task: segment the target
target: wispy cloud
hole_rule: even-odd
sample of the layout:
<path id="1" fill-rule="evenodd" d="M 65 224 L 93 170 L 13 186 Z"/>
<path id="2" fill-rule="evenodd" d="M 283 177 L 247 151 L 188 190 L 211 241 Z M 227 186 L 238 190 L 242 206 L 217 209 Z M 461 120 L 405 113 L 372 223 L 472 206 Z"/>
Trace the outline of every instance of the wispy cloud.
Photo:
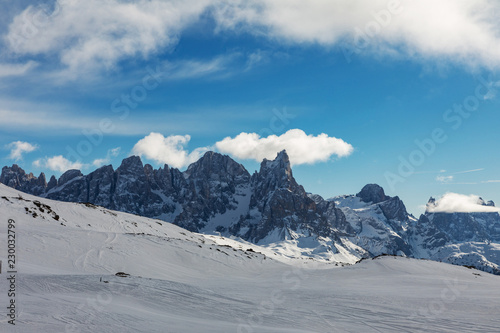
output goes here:
<path id="1" fill-rule="evenodd" d="M 173 133 L 188 133 L 192 134 L 205 133 L 215 134 L 220 132 L 220 128 L 231 126 L 237 130 L 243 130 L 250 124 L 265 120 L 273 117 L 272 109 L 258 108 L 246 105 L 220 105 L 216 108 L 179 108 L 172 110 L 168 110 L 168 119 L 161 115 L 166 111 L 162 110 L 155 112 L 144 113 L 131 110 L 127 118 L 121 119 L 120 114 L 114 113 L 111 109 L 103 109 L 97 114 L 89 114 L 85 109 L 71 108 L 65 105 L 54 105 L 54 106 L 24 102 L 18 103 L 8 100 L 0 99 L 0 105 L 5 104 L 9 108 L 0 109 L 0 130 L 7 131 L 14 131 L 18 134 L 27 133 L 37 133 L 46 134 L 48 130 L 53 135 L 67 135 L 84 137 L 82 130 L 98 130 L 101 119 L 108 118 L 111 122 L 112 129 L 105 136 L 145 136 L 152 132 Z M 302 112 L 299 108 L 294 108 L 294 112 Z M 241 120 L 240 124 L 235 125 L 235 120 Z M 113 95 L 110 102 L 117 97 Z M 205 117 L 208 113 L 212 117 Z"/>
<path id="2" fill-rule="evenodd" d="M 436 179 L 438 182 L 443 183 L 450 183 L 452 180 L 453 182 L 454 176 L 449 175 L 451 176 L 437 176 Z"/>
<path id="3" fill-rule="evenodd" d="M 9 129 L 26 129 L 30 131 L 34 129 L 42 130 L 53 129 L 59 129 L 70 130 L 97 127 L 98 125 L 99 118 L 94 119 L 87 117 L 55 111 L 40 111 L 42 110 L 32 111 L 12 110 L 0 109 L 0 128 Z"/>
<path id="4" fill-rule="evenodd" d="M 500 180 L 488 180 L 487 181 L 483 181 L 480 183 L 500 183 Z"/>
<path id="5" fill-rule="evenodd" d="M 458 185 L 474 185 L 478 183 L 476 182 L 452 182 L 456 179 L 454 175 L 458 175 L 462 174 L 471 173 L 482 171 L 485 169 L 483 168 L 477 168 L 479 169 L 474 169 L 462 171 L 454 172 L 450 174 L 452 175 L 439 175 L 436 177 L 436 181 L 443 184 Z M 445 173 L 446 171 L 441 169 L 440 173 Z"/>
<path id="6" fill-rule="evenodd" d="M 484 168 L 480 168 L 476 169 L 469 170 L 463 171 L 455 172 L 452 174 L 460 174 L 469 173 L 476 172 L 484 170 Z"/>
<path id="7" fill-rule="evenodd" d="M 122 147 L 116 147 L 118 148 L 109 149 L 105 158 L 97 159 L 95 159 L 92 163 L 93 166 L 98 168 L 106 164 L 108 164 L 111 162 L 112 158 L 116 157 L 120 154 L 121 148 Z"/>
<path id="8" fill-rule="evenodd" d="M 417 171 L 413 173 L 415 174 L 433 174 L 444 173 L 447 171 L 443 169 L 444 170 L 434 171 Z"/>
<path id="9" fill-rule="evenodd" d="M 500 87 L 500 81 L 492 81 L 487 85 L 488 91 L 483 97 L 484 100 L 491 100 L 496 99 L 498 91 L 495 89 L 494 88 Z"/>
<path id="10" fill-rule="evenodd" d="M 16 141 L 6 145 L 6 149 L 10 149 L 10 153 L 8 157 L 9 159 L 13 159 L 17 161 L 22 159 L 24 153 L 27 153 L 35 151 L 39 147 L 35 144 L 31 144 L 27 142 L 17 141 Z"/>
<path id="11" fill-rule="evenodd" d="M 0 78 L 4 77 L 15 76 L 20 76 L 25 74 L 37 66 L 37 63 L 34 61 L 28 61 L 27 63 L 23 64 L 14 64 L 0 63 Z"/>
<path id="12" fill-rule="evenodd" d="M 231 75 L 233 71 L 236 71 L 235 61 L 242 55 L 238 53 L 232 53 L 234 54 L 221 55 L 209 60 L 186 60 L 166 63 L 165 66 L 166 78 L 169 80 L 188 79 L 197 78 L 208 76 L 212 76 L 215 74 L 219 74 L 224 76 Z"/>

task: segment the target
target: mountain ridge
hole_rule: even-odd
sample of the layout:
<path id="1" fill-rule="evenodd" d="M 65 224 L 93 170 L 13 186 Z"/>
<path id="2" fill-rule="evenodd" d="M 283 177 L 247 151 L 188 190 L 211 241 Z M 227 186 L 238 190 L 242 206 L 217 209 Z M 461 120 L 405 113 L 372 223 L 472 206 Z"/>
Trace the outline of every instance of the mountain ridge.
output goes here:
<path id="1" fill-rule="evenodd" d="M 280 151 L 274 160 L 263 159 L 260 170 L 251 175 L 242 165 L 228 156 L 213 152 L 208 152 L 182 172 L 167 165 L 156 169 L 136 156 L 127 157 L 115 171 L 111 165 L 101 167 L 84 176 L 79 170 L 68 170 L 56 180 L 53 175 L 47 184 L 44 173 L 37 177 L 27 173 L 17 165 L 2 168 L 0 182 L 24 192 L 59 201 L 87 202 L 107 208 L 171 222 L 190 231 L 240 238 L 253 243 L 282 249 L 287 246 L 296 248 L 295 255 L 323 258 L 327 260 L 351 262 L 383 254 L 389 254 L 428 259 L 472 266 L 500 275 L 500 245 L 500 217 L 498 213 L 455 214 L 426 212 L 418 219 L 409 214 L 401 198 L 388 196 L 378 184 L 367 184 L 355 195 L 340 196 L 326 200 L 320 196 L 308 193 L 296 182 L 286 151 Z M 491 200 L 483 205 L 495 206 Z M 429 204 L 435 203 L 431 197 Z M 468 248 L 465 252 L 459 248 Z"/>

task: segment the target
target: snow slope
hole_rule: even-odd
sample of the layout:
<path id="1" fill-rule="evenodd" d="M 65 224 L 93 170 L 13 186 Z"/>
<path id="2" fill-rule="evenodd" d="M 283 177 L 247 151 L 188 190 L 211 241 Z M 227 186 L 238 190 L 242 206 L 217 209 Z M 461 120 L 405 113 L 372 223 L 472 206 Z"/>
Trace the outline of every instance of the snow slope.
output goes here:
<path id="1" fill-rule="evenodd" d="M 499 276 L 441 263 L 396 257 L 381 257 L 344 268 L 316 260 L 291 259 L 269 249 L 231 239 L 192 233 L 171 224 L 138 216 L 110 211 L 100 207 L 60 202 L 37 198 L 0 185 L 0 258 L 6 264 L 7 219 L 15 219 L 17 240 L 17 291 L 18 317 L 15 326 L 9 325 L 3 309 L 0 318 L 0 332 L 281 332 L 494 332 L 500 327 L 498 312 L 500 301 Z M 8 282 L 4 270 L 0 282 L 0 308 L 6 309 Z M 114 276 L 118 272 L 129 273 L 128 277 Z"/>

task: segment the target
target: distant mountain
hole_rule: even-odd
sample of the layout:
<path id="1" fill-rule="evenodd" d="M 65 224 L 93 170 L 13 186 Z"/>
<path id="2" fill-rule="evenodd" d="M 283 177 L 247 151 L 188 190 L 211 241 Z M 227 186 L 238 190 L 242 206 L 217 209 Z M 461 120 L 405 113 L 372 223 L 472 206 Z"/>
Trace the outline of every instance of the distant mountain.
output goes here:
<path id="1" fill-rule="evenodd" d="M 500 214 L 495 212 L 487 213 L 457 213 L 431 212 L 427 209 L 425 214 L 421 215 L 418 221 L 413 221 L 408 228 L 407 237 L 414 250 L 414 258 L 426 258 L 461 265 L 472 266 L 494 274 L 500 274 Z M 431 197 L 427 207 L 432 207 L 436 201 Z M 494 202 L 482 203 L 487 206 L 494 206 Z"/>
<path id="2" fill-rule="evenodd" d="M 413 250 L 407 241 L 405 235 L 409 222 L 416 219 L 407 212 L 404 203 L 397 197 L 390 197 L 385 195 L 383 188 L 375 184 L 367 184 L 360 192 L 355 195 L 347 195 L 335 197 L 328 200 L 336 203 L 337 207 L 341 209 L 354 232 L 348 238 L 351 242 L 364 249 L 368 252 L 369 256 L 375 256 L 383 254 L 394 254 L 406 256 L 413 256 Z"/>
<path id="3" fill-rule="evenodd" d="M 358 194 L 354 195 L 341 196 L 330 199 L 340 208 L 355 231 L 355 235 L 348 238 L 351 242 L 364 249 L 372 256 L 383 254 L 395 254 L 424 259 L 428 259 L 472 267 L 496 274 L 500 274 L 500 215 L 496 213 L 433 213 L 428 210 L 417 219 L 407 212 L 403 202 L 397 197 L 387 197 L 382 188 L 375 184 L 368 184 Z M 432 207 L 436 201 L 431 197 L 427 207 Z M 494 206 L 493 202 L 482 203 L 486 206 Z"/>
<path id="4" fill-rule="evenodd" d="M 85 176 L 78 170 L 68 170 L 57 180 L 53 175 L 47 184 L 44 173 L 38 177 L 28 174 L 17 165 L 3 168 L 0 178 L 1 183 L 24 192 L 53 200 L 89 203 L 107 208 L 171 222 L 190 231 L 233 237 L 271 248 L 288 257 L 314 257 L 339 262 L 353 263 L 360 259 L 386 254 L 429 259 L 474 267 L 500 275 L 500 215 L 496 213 L 432 213 L 428 211 L 418 219 L 409 214 L 400 198 L 387 196 L 379 185 L 369 183 L 355 195 L 346 195 L 324 200 L 321 196 L 308 193 L 295 181 L 286 151 L 281 151 L 274 160 L 265 160 L 261 163 L 260 170 L 252 175 L 240 164 L 224 155 L 210 151 L 183 172 L 165 165 L 157 170 L 148 164 L 144 165 L 138 156 L 127 157 L 115 171 L 111 165 L 102 167 Z M 483 205 L 494 206 L 492 201 Z M 428 205 L 435 204 L 432 197 Z"/>

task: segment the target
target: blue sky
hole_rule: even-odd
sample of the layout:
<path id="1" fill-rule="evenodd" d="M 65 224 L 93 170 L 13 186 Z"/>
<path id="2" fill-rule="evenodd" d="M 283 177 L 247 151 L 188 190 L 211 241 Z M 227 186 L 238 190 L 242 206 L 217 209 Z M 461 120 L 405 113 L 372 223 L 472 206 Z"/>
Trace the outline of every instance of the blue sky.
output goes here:
<path id="1" fill-rule="evenodd" d="M 207 150 L 216 150 L 230 155 L 253 172 L 263 157 L 272 158 L 280 148 L 289 151 L 296 180 L 309 191 L 328 197 L 358 192 L 366 183 L 379 183 L 390 196 L 399 195 L 412 213 L 419 215 L 428 198 L 450 192 L 476 195 L 500 203 L 499 110 L 500 27 L 496 16 L 500 7 L 495 1 L 422 1 L 417 4 L 407 1 L 238 1 L 88 1 L 58 0 L 45 5 L 37 1 L 1 2 L 0 27 L 0 141 L 2 166 L 16 163 L 29 172 L 60 176 L 65 169 L 79 167 L 85 174 L 106 163 L 118 167 L 122 159 L 132 154 L 141 154 L 144 162 L 157 167 L 166 163 L 183 169 Z"/>

